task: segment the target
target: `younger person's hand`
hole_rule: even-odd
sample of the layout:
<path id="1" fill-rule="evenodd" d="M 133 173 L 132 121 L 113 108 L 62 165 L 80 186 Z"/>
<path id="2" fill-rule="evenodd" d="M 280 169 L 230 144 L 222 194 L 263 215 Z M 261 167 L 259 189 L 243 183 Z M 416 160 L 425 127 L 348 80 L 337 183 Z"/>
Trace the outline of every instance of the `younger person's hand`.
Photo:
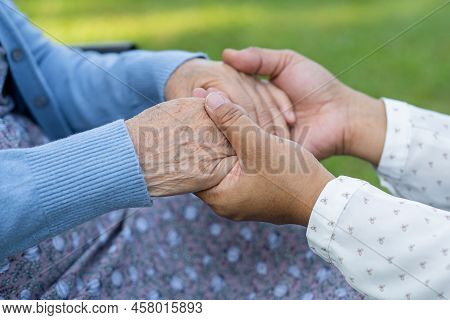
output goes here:
<path id="1" fill-rule="evenodd" d="M 229 141 L 236 153 L 238 160 L 225 178 L 216 186 L 206 191 L 196 193 L 200 198 L 210 205 L 215 212 L 222 216 L 235 220 L 242 220 L 263 221 L 278 224 L 297 224 L 306 225 L 315 202 L 324 187 L 333 177 L 314 157 L 311 153 L 295 142 L 269 134 L 263 130 L 252 120 L 248 117 L 242 108 L 230 102 L 224 95 L 217 93 L 211 93 L 207 96 L 206 109 L 208 114 Z"/>
<path id="2" fill-rule="evenodd" d="M 249 74 L 268 75 L 271 82 L 286 93 L 293 103 L 293 109 L 295 116 L 291 137 L 295 141 L 303 145 L 320 159 L 333 155 L 345 154 L 359 157 L 377 165 L 383 149 L 386 130 L 386 118 L 384 105 L 382 101 L 371 97 L 346 86 L 321 65 L 293 51 L 287 50 L 276 50 L 257 48 L 248 48 L 240 51 L 228 49 L 224 51 L 223 56 L 224 61 L 238 70 Z M 290 117 L 288 112 L 283 113 Z"/>

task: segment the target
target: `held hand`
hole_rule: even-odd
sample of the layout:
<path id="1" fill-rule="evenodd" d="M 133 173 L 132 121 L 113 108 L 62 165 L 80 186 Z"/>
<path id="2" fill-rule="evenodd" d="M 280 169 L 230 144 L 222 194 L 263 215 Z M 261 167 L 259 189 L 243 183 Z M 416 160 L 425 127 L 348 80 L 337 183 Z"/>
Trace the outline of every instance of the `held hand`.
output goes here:
<path id="1" fill-rule="evenodd" d="M 285 138 L 289 137 L 289 131 L 287 125 L 282 116 L 280 116 L 281 110 L 291 109 L 291 104 L 285 93 L 270 83 L 260 81 L 253 77 L 239 72 L 224 63 L 202 59 L 194 59 L 185 63 L 178 68 L 170 78 L 166 87 L 166 98 L 169 100 L 184 97 L 190 97 L 194 88 L 202 88 L 211 91 L 220 91 L 228 95 L 229 98 L 236 103 L 243 105 L 253 120 L 262 125 L 263 128 L 269 132 Z"/>
<path id="2" fill-rule="evenodd" d="M 131 119 L 126 121 L 126 124 L 136 151 L 151 196 L 166 196 L 199 191 L 210 188 L 216 185 L 226 176 L 237 160 L 234 151 L 224 136 L 216 127 L 206 113 L 204 107 L 205 100 L 197 98 L 185 98 L 166 102 L 148 109 Z"/>
<path id="3" fill-rule="evenodd" d="M 295 52 L 287 50 L 275 50 L 256 48 L 249 48 L 241 51 L 228 49 L 224 51 L 223 58 L 225 62 L 240 71 L 250 74 L 269 75 L 271 82 L 286 93 L 293 103 L 296 119 L 291 134 L 293 140 L 301 143 L 319 159 L 333 155 L 344 154 L 357 156 L 367 160 L 376 165 L 381 155 L 384 143 L 386 128 L 386 119 L 383 102 L 356 91 L 346 86 L 338 80 L 327 70 L 313 61 Z"/>
<path id="4" fill-rule="evenodd" d="M 317 198 L 324 187 L 333 177 L 308 151 L 295 142 L 269 134 L 256 125 L 256 123 L 247 116 L 242 108 L 232 103 L 224 96 L 218 93 L 210 93 L 207 98 L 207 112 L 216 125 L 224 134 L 236 152 L 238 160 L 225 178 L 216 186 L 206 191 L 198 192 L 198 196 L 212 207 L 215 212 L 224 217 L 236 220 L 245 220 L 262 221 L 285 225 L 289 223 L 306 225 Z"/>

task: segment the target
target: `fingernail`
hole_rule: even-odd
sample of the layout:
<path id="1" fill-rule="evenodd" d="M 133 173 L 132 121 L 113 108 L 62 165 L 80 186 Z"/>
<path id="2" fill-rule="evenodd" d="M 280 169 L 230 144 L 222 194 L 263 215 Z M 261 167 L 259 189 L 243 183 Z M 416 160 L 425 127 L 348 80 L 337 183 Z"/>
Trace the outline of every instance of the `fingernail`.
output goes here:
<path id="1" fill-rule="evenodd" d="M 294 111 L 290 111 L 290 117 L 292 121 L 295 121 L 296 119 L 296 115 L 295 115 Z"/>
<path id="2" fill-rule="evenodd" d="M 227 102 L 225 98 L 223 96 L 216 92 L 213 92 L 208 95 L 206 99 L 206 103 L 209 108 L 213 110 L 217 109 L 221 106 Z"/>
<path id="3" fill-rule="evenodd" d="M 195 88 L 192 93 L 193 97 L 205 98 L 207 95 L 207 91 L 205 89 L 201 88 Z"/>
<path id="4" fill-rule="evenodd" d="M 291 122 L 291 123 L 295 121 L 295 114 L 292 109 L 286 109 L 283 113 L 285 117 L 286 121 Z"/>

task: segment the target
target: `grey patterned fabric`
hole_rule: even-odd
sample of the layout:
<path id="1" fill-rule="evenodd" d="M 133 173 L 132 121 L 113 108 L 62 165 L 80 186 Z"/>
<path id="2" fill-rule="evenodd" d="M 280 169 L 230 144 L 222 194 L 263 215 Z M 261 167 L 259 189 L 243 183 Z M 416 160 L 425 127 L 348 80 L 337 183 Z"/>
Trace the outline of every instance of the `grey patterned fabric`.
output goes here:
<path id="1" fill-rule="evenodd" d="M 29 119 L 25 116 L 20 114 L 14 113 L 15 109 L 14 99 L 8 95 L 7 88 L 8 65 L 6 57 L 6 53 L 0 42 L 0 149 L 13 148 L 20 148 L 29 147 L 42 144 L 49 141 L 38 127 Z"/>
<path id="2" fill-rule="evenodd" d="M 4 49 L 0 43 L 0 116 L 4 115 L 12 110 L 14 106 L 13 101 L 10 97 L 3 92 L 4 91 L 4 87 L 6 83 L 6 79 L 8 70 L 8 65 L 6 59 L 6 53 Z"/>

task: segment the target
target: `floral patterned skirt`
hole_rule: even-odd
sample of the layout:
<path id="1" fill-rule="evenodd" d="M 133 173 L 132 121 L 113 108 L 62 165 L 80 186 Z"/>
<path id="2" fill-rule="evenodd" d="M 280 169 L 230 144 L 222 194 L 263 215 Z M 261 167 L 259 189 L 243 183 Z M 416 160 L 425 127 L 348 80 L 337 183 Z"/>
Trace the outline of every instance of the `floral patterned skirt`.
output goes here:
<path id="1" fill-rule="evenodd" d="M 192 194 L 174 197 L 154 199 L 154 206 L 150 208 L 118 210 L 104 215 L 8 258 L 0 262 L 0 298 L 9 299 L 361 299 L 361 295 L 349 287 L 337 269 L 321 260 L 308 249 L 304 228 L 296 226 L 277 226 L 263 223 L 233 222 L 218 217 L 203 203 Z M 47 142 L 40 130 L 25 118 L 11 114 L 0 116 L 0 149 L 32 146 Z"/>

